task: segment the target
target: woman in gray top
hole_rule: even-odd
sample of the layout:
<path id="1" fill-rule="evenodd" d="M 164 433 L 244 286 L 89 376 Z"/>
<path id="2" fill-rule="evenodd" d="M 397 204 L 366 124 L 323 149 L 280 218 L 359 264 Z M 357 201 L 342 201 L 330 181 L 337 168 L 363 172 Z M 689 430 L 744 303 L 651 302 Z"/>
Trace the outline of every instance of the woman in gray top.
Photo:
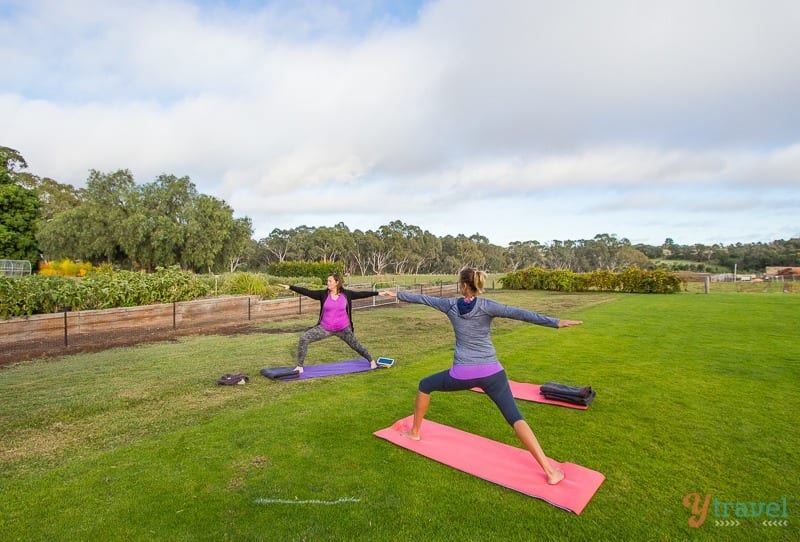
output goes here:
<path id="1" fill-rule="evenodd" d="M 477 297 L 483 290 L 486 279 L 486 273 L 469 268 L 461 270 L 459 281 L 463 298 L 442 298 L 404 292 L 383 291 L 381 295 L 395 296 L 401 301 L 428 305 L 446 314 L 452 324 L 456 339 L 453 364 L 450 369 L 429 376 L 420 381 L 414 408 L 413 426 L 403 434 L 414 440 L 420 440 L 420 428 L 430 402 L 430 394 L 434 391 L 453 391 L 468 390 L 474 387 L 481 388 L 495 403 L 522 443 L 530 452 L 545 472 L 549 484 L 558 484 L 564 477 L 564 472 L 552 466 L 528 424 L 524 419 L 513 397 L 506 374 L 498 359 L 491 338 L 491 324 L 494 317 L 508 318 L 554 328 L 559 328 L 582 324 L 582 321 L 556 319 L 523 309 L 504 305 L 492 300 Z"/>

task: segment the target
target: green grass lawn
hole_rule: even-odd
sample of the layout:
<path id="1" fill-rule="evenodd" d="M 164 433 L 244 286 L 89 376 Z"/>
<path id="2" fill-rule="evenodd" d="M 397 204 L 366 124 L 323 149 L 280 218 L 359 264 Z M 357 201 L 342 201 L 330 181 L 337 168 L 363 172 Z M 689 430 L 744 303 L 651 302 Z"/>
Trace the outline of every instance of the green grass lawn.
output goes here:
<path id="1" fill-rule="evenodd" d="M 0 540 L 411 540 L 796 540 L 800 534 L 799 502 L 800 438 L 797 428 L 800 377 L 799 296 L 780 294 L 648 295 L 572 294 L 495 291 L 489 297 L 554 316 L 585 320 L 584 327 L 557 330 L 497 319 L 494 335 L 500 358 L 512 380 L 591 385 L 598 391 L 594 404 L 584 411 L 520 401 L 521 409 L 550 456 L 601 471 L 607 479 L 580 516 L 454 470 L 376 438 L 372 433 L 410 414 L 418 379 L 449 366 L 454 338 L 447 319 L 435 310 L 415 305 L 359 311 L 355 314 L 356 333 L 373 354 L 395 357 L 397 366 L 372 372 L 296 382 L 273 382 L 259 375 L 260 368 L 292 364 L 299 333 L 314 323 L 314 315 L 259 325 L 248 335 L 200 337 L 21 364 L 0 370 Z M 520 445 L 494 405 L 481 393 L 434 394 L 428 418 L 514 446 Z M 765 526 L 759 518 L 719 515 L 726 503 L 785 503 L 787 526 Z M 331 339 L 310 345 L 308 365 L 354 357 L 343 343 Z M 713 499 L 704 524 L 692 529 L 683 498 L 693 492 Z M 215 386 L 214 381 L 225 372 L 245 372 L 252 378 L 246 386 Z M 739 521 L 739 525 L 715 525 L 722 519 Z"/>

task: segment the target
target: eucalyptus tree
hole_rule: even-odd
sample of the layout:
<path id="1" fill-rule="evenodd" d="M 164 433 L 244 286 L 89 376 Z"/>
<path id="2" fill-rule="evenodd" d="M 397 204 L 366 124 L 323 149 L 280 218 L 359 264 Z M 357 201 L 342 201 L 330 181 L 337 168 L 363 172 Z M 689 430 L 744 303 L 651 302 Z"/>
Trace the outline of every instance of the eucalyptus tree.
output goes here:
<path id="1" fill-rule="evenodd" d="M 292 261 L 313 261 L 313 243 L 312 238 L 315 228 L 303 225 L 291 229 L 291 241 L 288 253 L 288 259 Z"/>
<path id="2" fill-rule="evenodd" d="M 413 268 L 414 273 L 417 274 L 424 272 L 433 272 L 435 269 L 435 265 L 441 255 L 442 249 L 441 240 L 427 230 L 423 231 L 416 227 L 415 235 L 410 240 L 413 249 L 410 264 Z"/>
<path id="3" fill-rule="evenodd" d="M 308 252 L 312 260 L 326 262 L 335 262 L 342 259 L 347 252 L 346 248 L 349 243 L 350 229 L 343 223 L 341 222 L 332 227 L 325 226 L 316 228 L 311 231 L 308 238 L 309 246 Z"/>
<path id="4" fill-rule="evenodd" d="M 441 273 L 457 273 L 463 265 L 459 248 L 459 243 L 456 237 L 449 234 L 441 238 L 441 243 L 442 251 L 437 266 L 437 271 Z"/>
<path id="5" fill-rule="evenodd" d="M 410 256 L 410 247 L 407 241 L 411 235 L 409 228 L 402 221 L 396 220 L 386 225 L 381 225 L 377 231 L 377 236 L 381 239 L 383 246 L 391 251 L 391 258 L 387 263 L 393 267 L 395 273 L 400 274 L 405 274 Z"/>
<path id="6" fill-rule="evenodd" d="M 393 248 L 392 261 L 396 272 L 400 274 L 411 272 L 417 273 L 426 268 L 434 270 L 434 266 L 441 254 L 442 248 L 441 243 L 433 234 L 415 225 L 407 224 L 397 220 L 379 230 L 381 236 L 387 244 Z"/>
<path id="7" fill-rule="evenodd" d="M 576 251 L 577 242 L 570 240 L 565 241 L 557 240 L 553 240 L 545 249 L 545 267 L 551 269 L 576 270 L 578 261 Z"/>
<path id="8" fill-rule="evenodd" d="M 541 267 L 545 266 L 544 246 L 537 241 L 531 240 L 526 241 L 517 241 L 511 242 L 506 250 L 506 257 L 512 271 L 523 269 L 530 267 Z"/>
<path id="9" fill-rule="evenodd" d="M 488 239 L 476 233 L 469 237 L 462 234 L 456 235 L 456 244 L 459 256 L 460 263 L 460 267 L 467 266 L 481 269 L 485 267 L 486 259 L 484 254 L 480 246 L 488 244 Z"/>
<path id="10" fill-rule="evenodd" d="M 259 246 L 264 248 L 270 254 L 274 256 L 275 260 L 279 263 L 286 261 L 289 254 L 290 248 L 292 241 L 292 231 L 283 229 L 274 228 L 267 237 L 263 238 L 258 241 Z"/>
<path id="11" fill-rule="evenodd" d="M 625 238 L 618 239 L 615 234 L 598 234 L 591 240 L 581 240 L 576 243 L 575 248 L 577 260 L 576 266 L 572 271 L 589 272 L 596 270 L 620 270 L 635 266 L 645 269 L 649 263 L 647 256 L 631 245 L 630 241 Z"/>
<path id="12" fill-rule="evenodd" d="M 372 241 L 369 244 L 369 251 L 367 256 L 367 260 L 374 274 L 379 275 L 384 274 L 390 263 L 390 258 L 395 248 L 388 243 L 380 231 L 376 231 L 368 230 L 367 235 L 372 237 Z"/>
<path id="13" fill-rule="evenodd" d="M 478 233 L 474 233 L 469 239 L 475 246 L 482 256 L 482 260 L 480 264 L 475 264 L 487 271 L 493 272 L 504 271 L 509 268 L 509 263 L 503 248 L 489 242 L 488 238 Z"/>
<path id="14" fill-rule="evenodd" d="M 373 254 L 381 249 L 381 241 L 375 233 L 371 231 L 364 232 L 358 229 L 352 232 L 349 250 L 349 260 L 352 264 L 353 268 L 352 273 L 356 267 L 360 275 L 367 275 L 370 268 Z"/>
<path id="15" fill-rule="evenodd" d="M 218 259 L 226 263 L 228 272 L 235 272 L 239 266 L 246 262 L 248 258 L 252 253 L 253 243 L 251 238 L 253 231 L 252 220 L 248 217 L 241 217 L 239 218 L 234 218 L 226 232 L 222 251 Z"/>

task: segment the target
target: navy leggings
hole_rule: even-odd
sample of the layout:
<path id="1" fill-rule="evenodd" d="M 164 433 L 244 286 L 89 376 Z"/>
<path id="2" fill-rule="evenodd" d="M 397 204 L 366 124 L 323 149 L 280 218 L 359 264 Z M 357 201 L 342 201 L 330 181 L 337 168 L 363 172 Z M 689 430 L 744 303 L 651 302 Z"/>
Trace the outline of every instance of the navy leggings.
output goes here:
<path id="1" fill-rule="evenodd" d="M 513 425 L 518 421 L 524 419 L 515 401 L 508 382 L 507 376 L 504 370 L 489 376 L 466 380 L 454 379 L 449 373 L 449 369 L 423 378 L 419 384 L 419 391 L 426 394 L 430 394 L 434 391 L 457 391 L 468 390 L 474 387 L 482 389 L 498 407 L 509 425 Z"/>

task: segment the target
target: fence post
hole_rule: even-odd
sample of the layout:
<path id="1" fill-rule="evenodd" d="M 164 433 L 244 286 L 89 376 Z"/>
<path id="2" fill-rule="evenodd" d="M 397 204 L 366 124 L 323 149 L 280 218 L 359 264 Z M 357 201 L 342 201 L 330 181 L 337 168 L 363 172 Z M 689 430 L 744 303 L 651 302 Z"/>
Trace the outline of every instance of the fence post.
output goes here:
<path id="1" fill-rule="evenodd" d="M 705 278 L 705 292 L 707 295 L 710 291 L 710 278 L 711 277 L 707 276 Z"/>
<path id="2" fill-rule="evenodd" d="M 248 303 L 248 321 L 252 320 L 251 319 L 251 299 L 249 295 L 247 299 Z"/>
<path id="3" fill-rule="evenodd" d="M 68 345 L 68 335 L 67 318 L 67 314 L 66 307 L 63 314 L 64 330 L 64 346 L 67 347 Z"/>
<path id="4" fill-rule="evenodd" d="M 177 302 L 175 301 L 173 301 L 173 313 L 172 317 L 173 321 L 173 330 L 177 329 L 176 328 L 176 306 Z"/>

